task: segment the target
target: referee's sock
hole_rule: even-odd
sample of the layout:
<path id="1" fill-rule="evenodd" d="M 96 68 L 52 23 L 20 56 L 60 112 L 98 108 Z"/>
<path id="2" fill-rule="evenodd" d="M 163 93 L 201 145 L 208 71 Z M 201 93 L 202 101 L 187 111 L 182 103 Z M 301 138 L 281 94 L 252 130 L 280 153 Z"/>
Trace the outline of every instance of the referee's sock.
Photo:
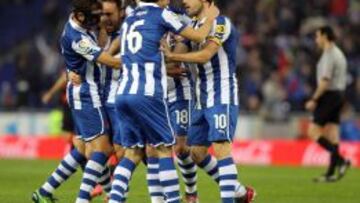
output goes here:
<path id="1" fill-rule="evenodd" d="M 321 146 L 325 149 L 331 154 L 330 159 L 330 165 L 326 174 L 327 175 L 332 175 L 336 172 L 335 171 L 336 166 L 344 162 L 344 160 L 340 154 L 339 152 L 339 148 L 337 144 L 332 144 L 330 141 L 323 137 L 320 137 L 317 142 Z"/>

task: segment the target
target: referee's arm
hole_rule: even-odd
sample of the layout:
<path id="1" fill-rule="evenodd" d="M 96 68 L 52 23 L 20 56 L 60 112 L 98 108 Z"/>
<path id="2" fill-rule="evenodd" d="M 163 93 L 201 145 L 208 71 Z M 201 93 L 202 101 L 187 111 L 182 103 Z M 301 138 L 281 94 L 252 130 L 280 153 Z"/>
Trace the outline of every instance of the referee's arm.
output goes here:
<path id="1" fill-rule="evenodd" d="M 325 77 L 319 81 L 319 82 L 315 92 L 312 97 L 306 104 L 306 106 L 305 106 L 308 111 L 314 111 L 315 107 L 316 109 L 318 99 L 327 91 L 330 85 L 330 83 L 329 78 Z"/>

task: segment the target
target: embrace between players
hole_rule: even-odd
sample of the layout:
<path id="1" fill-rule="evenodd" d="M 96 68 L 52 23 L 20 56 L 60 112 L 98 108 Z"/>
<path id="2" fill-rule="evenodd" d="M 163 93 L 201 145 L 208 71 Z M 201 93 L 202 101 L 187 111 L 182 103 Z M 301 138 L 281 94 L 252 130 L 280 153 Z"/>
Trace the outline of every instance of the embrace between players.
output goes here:
<path id="1" fill-rule="evenodd" d="M 238 180 L 238 173 L 231 155 L 231 145 L 238 117 L 238 91 L 236 75 L 236 51 L 239 35 L 228 18 L 220 15 L 212 0 L 183 0 L 184 9 L 168 7 L 170 0 L 144 0 L 125 8 L 124 3 L 114 0 L 73 0 L 73 11 L 65 27 L 60 42 L 68 73 L 67 98 L 73 116 L 77 138 L 74 142 L 75 148 L 65 156 L 58 167 L 44 184 L 32 195 L 33 202 L 54 202 L 53 192 L 81 166 L 84 171 L 76 203 L 86 203 L 91 201 L 91 192 L 98 183 L 102 186 L 110 203 L 122 203 L 126 202 L 131 177 L 137 165 L 142 161 L 146 162 L 148 188 L 152 203 L 177 203 L 181 201 L 179 191 L 179 182 L 172 155 L 174 151 L 178 165 L 185 183 L 185 201 L 189 203 L 199 202 L 196 185 L 197 179 L 197 166 L 206 171 L 219 186 L 222 203 L 251 202 L 255 195 L 254 190 L 243 186 Z M 112 172 L 106 164 L 109 156 L 115 152 L 119 161 L 111 179 Z M 210 146 L 214 147 L 214 157 L 207 153 Z M 121 13 L 127 12 L 124 21 Z M 99 30 L 99 25 L 104 28 Z"/>

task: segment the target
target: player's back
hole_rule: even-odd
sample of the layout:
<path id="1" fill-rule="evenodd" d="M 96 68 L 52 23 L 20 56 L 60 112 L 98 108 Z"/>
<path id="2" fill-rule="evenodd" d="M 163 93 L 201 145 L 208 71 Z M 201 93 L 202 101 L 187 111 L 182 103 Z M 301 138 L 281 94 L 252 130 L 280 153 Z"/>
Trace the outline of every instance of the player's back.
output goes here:
<path id="1" fill-rule="evenodd" d="M 157 4 L 151 3 L 140 3 L 138 7 L 126 18 L 122 26 L 121 35 L 121 54 L 123 65 L 123 72 L 121 78 L 121 83 L 119 89 L 119 94 L 133 94 L 166 98 L 167 90 L 166 71 L 164 57 L 160 50 L 160 42 L 164 35 L 166 33 L 170 31 L 177 33 L 181 32 L 185 25 L 181 23 L 173 13 L 167 10 L 160 8 Z"/>

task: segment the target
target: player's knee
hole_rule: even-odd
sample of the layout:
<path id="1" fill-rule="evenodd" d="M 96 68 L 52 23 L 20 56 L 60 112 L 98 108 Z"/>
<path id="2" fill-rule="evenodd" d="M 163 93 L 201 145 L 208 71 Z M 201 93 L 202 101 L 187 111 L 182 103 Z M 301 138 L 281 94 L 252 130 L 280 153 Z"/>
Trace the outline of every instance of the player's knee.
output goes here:
<path id="1" fill-rule="evenodd" d="M 113 148 L 111 144 L 110 143 L 108 136 L 104 135 L 102 135 L 93 140 L 89 143 L 93 151 L 101 152 L 107 155 L 109 155 L 113 152 Z"/>
<path id="2" fill-rule="evenodd" d="M 127 149 L 126 148 L 124 157 L 130 160 L 137 165 L 142 160 L 144 156 L 144 150 L 140 148 L 136 148 L 138 147 L 131 149 Z"/>
<path id="3" fill-rule="evenodd" d="M 226 158 L 231 156 L 231 144 L 228 142 L 217 142 L 213 143 L 213 145 L 215 153 L 216 158 L 219 160 Z"/>
<path id="4" fill-rule="evenodd" d="M 159 158 L 164 158 L 173 156 L 172 155 L 172 147 L 163 146 L 162 144 L 162 146 L 158 146 L 156 149 L 157 153 Z"/>
<path id="5" fill-rule="evenodd" d="M 122 146 L 118 145 L 114 145 L 114 149 L 115 153 L 117 159 L 120 160 L 124 157 L 125 153 L 125 150 Z"/>
<path id="6" fill-rule="evenodd" d="M 147 157 L 158 157 L 158 154 L 156 148 L 149 145 L 146 147 L 146 153 Z"/>
<path id="7" fill-rule="evenodd" d="M 188 146 L 185 145 L 187 144 L 181 143 L 177 143 L 174 147 L 174 151 L 176 155 L 190 154 L 189 153 L 190 151 Z"/>
<path id="8" fill-rule="evenodd" d="M 190 151 L 191 157 L 194 162 L 198 164 L 202 162 L 206 157 L 208 153 L 207 148 L 208 147 L 200 147 L 194 146 L 196 147 L 191 147 Z"/>
<path id="9" fill-rule="evenodd" d="M 315 124 L 311 124 L 309 128 L 308 129 L 307 133 L 309 138 L 313 140 L 318 140 L 322 135 L 322 131 L 321 127 Z"/>

